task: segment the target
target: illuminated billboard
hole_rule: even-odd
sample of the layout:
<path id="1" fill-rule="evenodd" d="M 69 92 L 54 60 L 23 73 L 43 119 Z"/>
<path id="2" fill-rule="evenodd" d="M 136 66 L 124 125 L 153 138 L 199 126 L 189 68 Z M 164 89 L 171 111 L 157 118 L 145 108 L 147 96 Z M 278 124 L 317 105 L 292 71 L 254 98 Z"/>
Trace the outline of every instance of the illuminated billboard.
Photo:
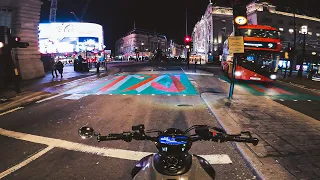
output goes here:
<path id="1" fill-rule="evenodd" d="M 84 51 L 103 50 L 103 31 L 102 26 L 97 24 L 91 23 L 74 22 L 72 23 L 39 23 L 39 46 L 40 52 L 44 54 L 49 53 L 60 53 L 79 52 Z"/>

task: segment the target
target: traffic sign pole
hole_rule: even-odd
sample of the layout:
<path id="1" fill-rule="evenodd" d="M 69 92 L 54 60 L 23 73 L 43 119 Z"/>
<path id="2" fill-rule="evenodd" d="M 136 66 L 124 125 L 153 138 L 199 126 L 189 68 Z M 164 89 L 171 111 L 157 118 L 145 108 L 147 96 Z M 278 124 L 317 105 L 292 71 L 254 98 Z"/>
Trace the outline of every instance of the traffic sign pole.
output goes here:
<path id="1" fill-rule="evenodd" d="M 238 26 L 242 26 L 247 24 L 247 21 L 246 6 L 242 1 L 241 5 L 238 0 L 233 0 L 232 3 L 233 12 L 233 16 L 234 22 L 233 20 L 234 28 L 234 33 L 235 37 L 229 38 L 228 37 L 229 53 L 234 53 L 232 67 L 232 74 L 229 93 L 228 99 L 232 99 L 234 90 L 235 78 L 235 74 L 237 65 L 237 61 L 239 57 L 239 53 L 244 53 L 244 46 L 243 37 L 239 36 L 240 35 L 239 31 Z M 242 37 L 242 42 L 240 41 L 241 39 Z M 238 41 L 236 40 L 238 37 Z"/>

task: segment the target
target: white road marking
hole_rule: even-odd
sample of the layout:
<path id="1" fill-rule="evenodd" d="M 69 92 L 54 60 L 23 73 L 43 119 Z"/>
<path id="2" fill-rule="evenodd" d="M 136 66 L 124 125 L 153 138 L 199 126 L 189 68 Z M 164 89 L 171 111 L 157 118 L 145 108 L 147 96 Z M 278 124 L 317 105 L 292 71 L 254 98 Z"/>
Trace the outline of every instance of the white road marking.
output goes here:
<path id="1" fill-rule="evenodd" d="M 186 96 L 186 94 L 183 94 L 183 96 Z"/>
<path id="2" fill-rule="evenodd" d="M 17 132 L 12 131 L 0 128 L 0 135 L 6 136 L 8 137 L 26 141 L 35 143 L 48 145 L 50 147 L 56 147 L 69 150 L 80 152 L 88 153 L 103 156 L 116 158 L 130 160 L 134 160 L 136 161 L 150 154 L 153 154 L 153 152 L 143 152 L 128 150 L 109 148 L 101 148 L 73 142 L 57 139 L 45 137 L 29 134 Z M 199 155 L 208 159 L 211 164 L 228 164 L 232 163 L 228 155 L 222 154 L 215 154 L 211 155 Z"/>
<path id="3" fill-rule="evenodd" d="M 280 99 L 280 101 L 285 101 L 282 99 Z"/>
<path id="4" fill-rule="evenodd" d="M 222 82 L 226 83 L 228 82 L 220 78 L 217 79 Z"/>
<path id="5" fill-rule="evenodd" d="M 195 81 L 191 81 L 191 84 L 196 87 L 198 87 L 198 85 Z"/>
<path id="6" fill-rule="evenodd" d="M 195 73 L 189 72 L 185 72 L 185 74 L 190 75 L 195 75 L 208 76 L 214 76 L 214 74 L 204 73 Z"/>
<path id="7" fill-rule="evenodd" d="M 152 96 L 155 96 L 155 94 L 152 94 Z"/>
<path id="8" fill-rule="evenodd" d="M 25 166 L 35 160 L 49 151 L 55 147 L 49 146 L 30 157 L 18 164 L 12 167 L 1 173 L 0 174 L 0 179 L 1 179 L 8 175 Z"/>
<path id="9" fill-rule="evenodd" d="M 171 94 L 167 94 L 167 96 L 171 96 Z"/>
<path id="10" fill-rule="evenodd" d="M 126 94 L 121 94 L 124 95 L 128 95 Z"/>
<path id="11" fill-rule="evenodd" d="M 137 94 L 139 96 L 142 94 Z"/>
<path id="12" fill-rule="evenodd" d="M 20 109 L 23 109 L 25 107 L 18 107 L 7 111 L 0 114 L 0 116 L 2 116 L 9 113 L 16 111 Z"/>
<path id="13" fill-rule="evenodd" d="M 186 73 L 182 67 L 180 67 L 181 69 L 184 73 L 185 74 Z"/>
<path id="14" fill-rule="evenodd" d="M 114 94 L 110 94 L 108 95 L 112 95 Z"/>
<path id="15" fill-rule="evenodd" d="M 296 102 L 298 100 L 292 100 Z"/>
<path id="16" fill-rule="evenodd" d="M 72 94 L 72 95 L 65 97 L 62 99 L 76 100 L 80 99 L 84 97 L 88 96 L 88 94 Z"/>
<path id="17" fill-rule="evenodd" d="M 207 160 L 210 164 L 231 164 L 232 162 L 229 156 L 225 154 L 215 154 L 213 155 L 199 155 L 202 157 Z"/>
<path id="18" fill-rule="evenodd" d="M 46 98 L 38 101 L 36 101 L 36 103 L 40 103 L 45 101 L 53 99 L 60 96 L 64 95 L 62 92 L 61 94 L 57 94 L 57 95 Z"/>
<path id="19" fill-rule="evenodd" d="M 309 102 L 311 102 L 311 100 L 306 100 Z"/>

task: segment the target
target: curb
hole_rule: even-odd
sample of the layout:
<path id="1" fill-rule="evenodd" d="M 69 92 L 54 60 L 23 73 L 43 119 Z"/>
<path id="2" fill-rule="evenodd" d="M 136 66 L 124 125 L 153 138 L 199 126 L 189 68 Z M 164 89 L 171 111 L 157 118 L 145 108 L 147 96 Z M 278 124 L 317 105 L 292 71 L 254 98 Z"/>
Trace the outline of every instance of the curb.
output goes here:
<path id="1" fill-rule="evenodd" d="M 258 178 L 259 179 L 275 179 L 275 177 L 270 177 L 265 174 L 273 174 L 273 173 L 272 169 L 281 170 L 281 174 L 278 175 L 278 177 L 282 175 L 283 174 L 288 177 L 289 176 L 293 176 L 279 164 L 272 164 L 268 167 L 262 163 L 250 149 L 244 144 L 233 142 L 235 143 L 233 143 L 244 159 L 247 165 L 252 169 L 254 173 Z M 234 133 L 236 132 L 232 132 L 231 128 L 227 128 L 233 125 L 227 124 L 221 119 L 220 118 L 215 110 L 211 107 L 209 103 L 201 94 L 200 96 L 202 100 L 203 100 L 210 111 L 214 116 L 217 120 L 218 122 L 227 133 Z M 274 162 L 277 162 L 274 160 L 273 158 Z M 291 179 L 293 178 L 288 178 Z"/>

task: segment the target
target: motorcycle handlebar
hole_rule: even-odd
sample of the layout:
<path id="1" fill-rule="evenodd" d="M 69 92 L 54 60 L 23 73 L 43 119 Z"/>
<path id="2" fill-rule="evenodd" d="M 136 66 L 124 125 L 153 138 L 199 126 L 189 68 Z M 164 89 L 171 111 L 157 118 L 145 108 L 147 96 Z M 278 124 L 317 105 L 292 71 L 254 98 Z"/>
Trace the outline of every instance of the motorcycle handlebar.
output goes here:
<path id="1" fill-rule="evenodd" d="M 195 137 L 190 136 L 191 141 L 193 142 L 201 140 L 211 140 L 217 142 L 224 142 L 228 141 L 241 142 L 251 143 L 256 146 L 258 144 L 259 140 L 260 139 L 254 138 L 251 136 L 250 132 L 243 132 L 240 134 L 235 135 L 231 135 L 224 133 L 219 133 L 215 135 L 211 134 L 212 135 L 204 137 L 199 135 Z M 98 133 L 97 138 L 98 142 L 102 141 L 119 140 L 123 140 L 127 142 L 129 142 L 133 139 L 138 140 L 148 140 L 156 142 L 157 141 L 157 137 L 155 137 L 149 136 L 143 133 L 131 132 L 123 132 L 125 133 L 117 134 L 110 134 L 106 136 L 102 136 Z M 248 137 L 244 137 L 240 136 L 245 133 Z"/>
<path id="2" fill-rule="evenodd" d="M 238 136 L 228 135 L 226 135 L 222 138 L 220 138 L 220 142 L 228 141 L 241 142 L 252 143 L 255 147 L 258 144 L 259 140 L 260 139 L 249 137 L 249 138 Z"/>

